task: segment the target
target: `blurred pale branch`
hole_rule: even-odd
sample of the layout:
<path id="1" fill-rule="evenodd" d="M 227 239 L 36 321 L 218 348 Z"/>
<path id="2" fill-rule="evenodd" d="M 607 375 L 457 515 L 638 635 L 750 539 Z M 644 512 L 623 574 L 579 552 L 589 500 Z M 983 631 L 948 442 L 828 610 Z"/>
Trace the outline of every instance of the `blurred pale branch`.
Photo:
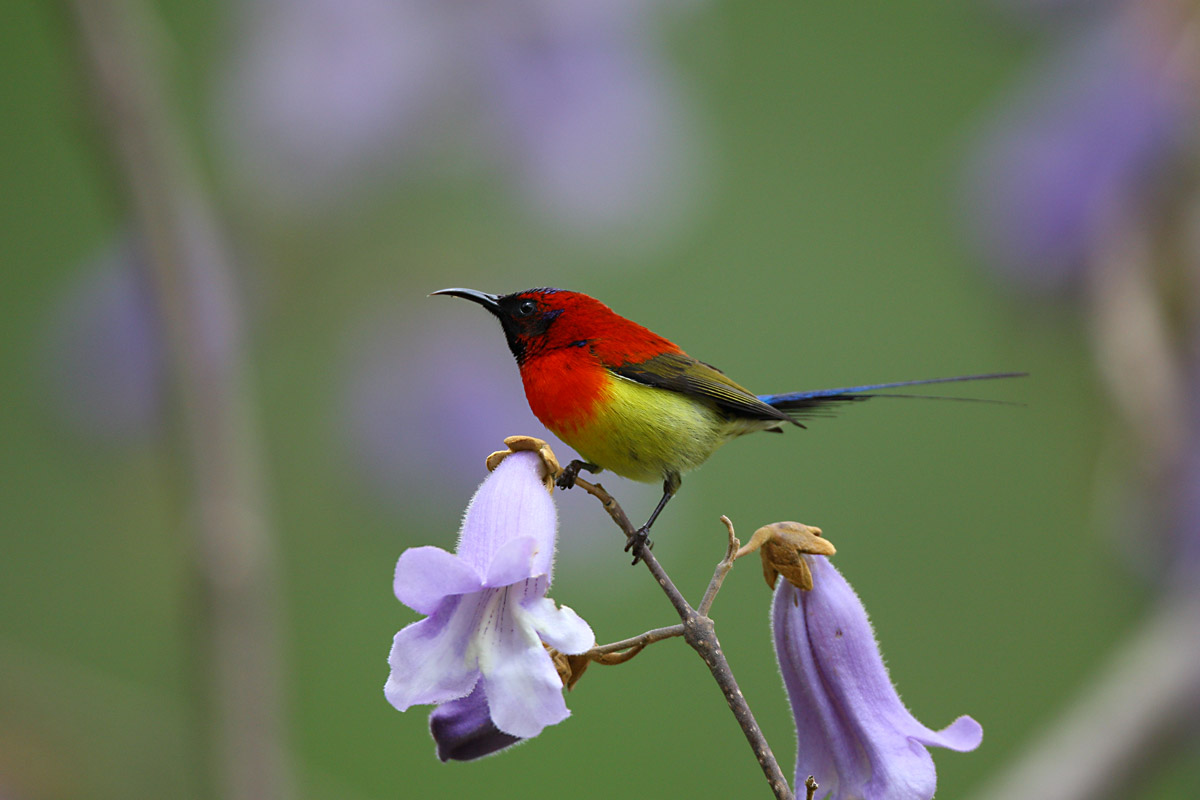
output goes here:
<path id="1" fill-rule="evenodd" d="M 202 690 L 197 698 L 208 762 L 208 796 L 261 800 L 290 796 L 292 789 L 282 745 L 281 673 L 278 654 L 275 554 L 262 485 L 256 426 L 246 385 L 241 321 L 227 245 L 189 158 L 181 129 L 168 100 L 168 66 L 160 54 L 157 22 L 148 6 L 136 0 L 78 0 L 69 7 L 78 31 L 81 69 L 90 81 L 94 108 L 111 148 L 115 171 L 147 254 L 158 313 L 165 329 L 177 411 L 191 483 L 188 527 L 195 535 L 193 565 L 200 592 L 196 599 L 195 678 Z"/>
<path id="2" fill-rule="evenodd" d="M 1134 631 L 1080 697 L 1029 744 L 1024 755 L 1013 762 L 998 778 L 974 796 L 976 800 L 991 800 L 1027 796 L 1032 790 L 1040 800 L 1089 800 L 1135 796 L 1136 781 L 1144 777 L 1150 760 L 1178 737 L 1200 710 L 1200 638 L 1197 634 L 1197 621 L 1200 617 L 1200 592 L 1170 598 Z"/>
<path id="3" fill-rule="evenodd" d="M 1188 404 L 1184 357 L 1172 340 L 1170 324 L 1154 281 L 1155 266 L 1149 221 L 1137 219 L 1106 236 L 1094 253 L 1095 273 L 1088 285 L 1090 335 L 1098 368 L 1126 426 L 1133 432 L 1154 479 L 1159 480 L 1179 466 L 1188 440 Z"/>

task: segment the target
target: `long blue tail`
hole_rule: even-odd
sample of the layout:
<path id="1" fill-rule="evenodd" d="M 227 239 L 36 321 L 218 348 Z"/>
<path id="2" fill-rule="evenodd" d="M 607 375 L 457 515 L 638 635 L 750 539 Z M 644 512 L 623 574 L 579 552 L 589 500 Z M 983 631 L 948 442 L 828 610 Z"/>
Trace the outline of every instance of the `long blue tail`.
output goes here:
<path id="1" fill-rule="evenodd" d="M 830 389 L 759 396 L 760 400 L 796 418 L 818 416 L 831 411 L 839 404 L 850 403 L 877 397 L 899 397 L 981 402 L 1005 402 L 982 399 L 910 394 L 880 393 L 884 390 L 923 385 L 1008 378 L 1026 377 L 1026 372 L 1004 372 L 915 380 Z"/>

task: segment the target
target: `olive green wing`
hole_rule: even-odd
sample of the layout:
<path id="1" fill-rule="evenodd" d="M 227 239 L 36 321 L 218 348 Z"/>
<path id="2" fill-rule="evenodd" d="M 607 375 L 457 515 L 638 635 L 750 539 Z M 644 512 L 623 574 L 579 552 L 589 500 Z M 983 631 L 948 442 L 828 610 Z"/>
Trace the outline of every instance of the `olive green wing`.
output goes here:
<path id="1" fill-rule="evenodd" d="M 789 416 L 761 400 L 755 395 L 727 377 L 718 369 L 682 353 L 665 353 L 640 362 L 623 364 L 608 367 L 614 374 L 646 385 L 677 392 L 694 397 L 705 399 L 733 415 L 751 419 L 776 420 L 783 422 L 795 422 Z"/>

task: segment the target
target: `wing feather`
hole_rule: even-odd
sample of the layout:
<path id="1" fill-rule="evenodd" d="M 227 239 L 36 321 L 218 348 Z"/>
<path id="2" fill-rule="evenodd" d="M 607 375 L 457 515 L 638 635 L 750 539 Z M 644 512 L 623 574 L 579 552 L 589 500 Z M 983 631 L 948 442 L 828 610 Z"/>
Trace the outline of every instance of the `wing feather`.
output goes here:
<path id="1" fill-rule="evenodd" d="M 641 362 L 627 363 L 608 367 L 615 375 L 647 385 L 707 400 L 733 415 L 745 418 L 794 422 L 787 414 L 762 401 L 755 395 L 726 376 L 716 368 L 682 353 L 664 353 Z"/>

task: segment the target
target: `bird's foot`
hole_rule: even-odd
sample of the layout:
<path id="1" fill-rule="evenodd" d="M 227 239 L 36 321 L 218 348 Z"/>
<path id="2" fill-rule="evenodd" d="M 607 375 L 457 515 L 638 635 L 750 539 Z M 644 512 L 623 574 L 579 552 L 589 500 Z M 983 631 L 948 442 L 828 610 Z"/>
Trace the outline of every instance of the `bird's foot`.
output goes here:
<path id="1" fill-rule="evenodd" d="M 632 552 L 634 557 L 631 564 L 636 565 L 641 559 L 641 552 L 643 547 L 647 550 L 653 549 L 653 542 L 649 539 L 648 534 L 649 526 L 643 526 L 627 537 L 627 542 L 624 548 L 625 552 Z"/>
<path id="2" fill-rule="evenodd" d="M 569 489 L 573 487 L 579 474 L 583 470 L 594 471 L 595 465 L 577 459 L 571 461 L 558 475 L 555 482 L 558 487 L 565 490 Z"/>

